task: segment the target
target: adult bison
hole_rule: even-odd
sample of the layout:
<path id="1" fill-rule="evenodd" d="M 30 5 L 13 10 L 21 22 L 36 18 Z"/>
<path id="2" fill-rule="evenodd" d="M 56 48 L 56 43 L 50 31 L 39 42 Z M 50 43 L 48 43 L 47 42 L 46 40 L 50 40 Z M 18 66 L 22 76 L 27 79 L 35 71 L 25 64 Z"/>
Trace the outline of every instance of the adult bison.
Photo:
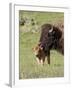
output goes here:
<path id="1" fill-rule="evenodd" d="M 62 54 L 64 54 L 64 38 L 63 27 L 62 29 L 57 26 L 49 24 L 45 24 L 41 26 L 41 34 L 40 38 L 39 43 L 35 48 L 34 46 L 34 53 L 35 53 L 38 64 L 44 64 L 45 58 L 46 56 L 47 58 L 48 64 L 50 64 L 50 50 L 53 49 L 57 50 L 58 51 Z"/>

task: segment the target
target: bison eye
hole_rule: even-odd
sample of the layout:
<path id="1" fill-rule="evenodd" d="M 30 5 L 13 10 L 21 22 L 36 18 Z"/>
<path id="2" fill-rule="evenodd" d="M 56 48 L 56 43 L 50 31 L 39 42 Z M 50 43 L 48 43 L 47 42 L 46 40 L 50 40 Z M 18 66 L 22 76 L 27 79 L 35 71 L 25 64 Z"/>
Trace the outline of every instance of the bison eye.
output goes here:
<path id="1" fill-rule="evenodd" d="M 48 33 L 49 38 L 50 36 L 54 36 L 55 35 L 55 31 L 50 32 L 52 33 Z"/>
<path id="2" fill-rule="evenodd" d="M 48 37 L 52 36 L 52 33 L 48 33 Z"/>

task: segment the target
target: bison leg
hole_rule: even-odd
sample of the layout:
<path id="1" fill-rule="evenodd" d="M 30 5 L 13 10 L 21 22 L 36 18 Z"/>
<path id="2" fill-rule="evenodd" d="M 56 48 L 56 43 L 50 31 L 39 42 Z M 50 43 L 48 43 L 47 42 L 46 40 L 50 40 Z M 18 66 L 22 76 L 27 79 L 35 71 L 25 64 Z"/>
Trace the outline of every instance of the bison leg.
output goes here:
<path id="1" fill-rule="evenodd" d="M 47 61 L 49 65 L 50 63 L 50 51 L 48 51 Z"/>

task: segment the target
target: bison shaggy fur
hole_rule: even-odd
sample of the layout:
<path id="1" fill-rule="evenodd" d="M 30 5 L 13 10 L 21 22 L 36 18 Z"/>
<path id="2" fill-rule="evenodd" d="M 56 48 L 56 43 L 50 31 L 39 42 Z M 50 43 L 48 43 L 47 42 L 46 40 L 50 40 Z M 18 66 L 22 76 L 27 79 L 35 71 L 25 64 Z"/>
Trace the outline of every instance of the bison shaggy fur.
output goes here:
<path id="1" fill-rule="evenodd" d="M 58 51 L 62 54 L 64 54 L 64 33 L 63 29 L 64 31 L 63 26 L 61 31 L 61 28 L 60 28 L 57 26 L 50 24 L 43 24 L 41 27 L 41 34 L 39 42 L 40 43 L 36 46 L 38 47 L 37 50 L 35 46 L 34 51 L 38 52 L 37 53 L 36 58 L 37 56 L 37 61 L 40 60 L 38 61 L 43 63 L 41 64 L 44 64 L 45 59 L 46 56 L 47 58 L 48 64 L 50 64 L 50 50 L 54 49 Z M 45 57 L 43 58 L 42 56 L 43 56 Z M 40 54 L 44 54 L 42 55 Z"/>

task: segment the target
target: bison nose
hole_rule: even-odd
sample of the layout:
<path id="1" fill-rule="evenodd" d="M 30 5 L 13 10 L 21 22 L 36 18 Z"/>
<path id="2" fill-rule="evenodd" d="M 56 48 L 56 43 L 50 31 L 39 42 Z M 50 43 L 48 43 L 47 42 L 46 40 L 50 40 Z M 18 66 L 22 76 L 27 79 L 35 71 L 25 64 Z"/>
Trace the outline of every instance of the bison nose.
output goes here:
<path id="1" fill-rule="evenodd" d="M 39 55 L 36 55 L 37 58 Z"/>

